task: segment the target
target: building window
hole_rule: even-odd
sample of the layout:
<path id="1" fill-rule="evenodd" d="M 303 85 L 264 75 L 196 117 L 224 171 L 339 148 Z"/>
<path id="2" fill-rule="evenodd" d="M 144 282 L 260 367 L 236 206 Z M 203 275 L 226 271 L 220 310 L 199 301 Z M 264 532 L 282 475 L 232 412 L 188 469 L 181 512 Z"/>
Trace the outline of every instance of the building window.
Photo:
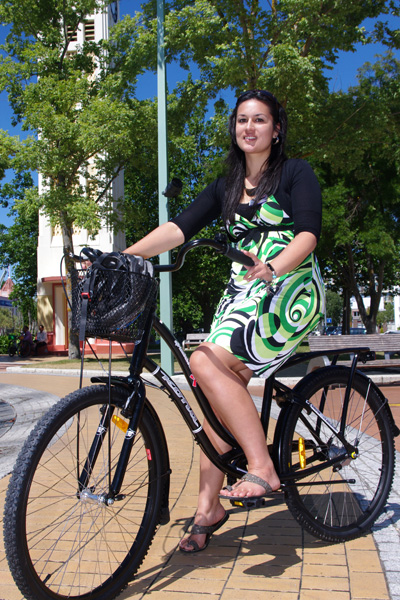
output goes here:
<path id="1" fill-rule="evenodd" d="M 71 26 L 68 26 L 67 28 L 67 32 L 68 38 L 70 42 L 77 42 L 77 35 L 78 37 L 77 29 L 74 30 Z"/>
<path id="2" fill-rule="evenodd" d="M 60 225 L 58 224 L 52 227 L 52 237 L 61 237 L 62 235 L 62 230 Z"/>
<path id="3" fill-rule="evenodd" d="M 95 27 L 94 20 L 89 20 L 84 22 L 84 39 L 87 41 L 94 41 L 95 39 Z"/>

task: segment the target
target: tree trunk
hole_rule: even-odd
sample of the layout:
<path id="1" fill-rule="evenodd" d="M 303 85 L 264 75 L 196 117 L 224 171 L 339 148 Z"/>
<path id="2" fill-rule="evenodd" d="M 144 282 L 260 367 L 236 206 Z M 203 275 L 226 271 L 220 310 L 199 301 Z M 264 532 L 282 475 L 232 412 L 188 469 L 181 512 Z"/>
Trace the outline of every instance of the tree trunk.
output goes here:
<path id="1" fill-rule="evenodd" d="M 70 257 L 70 253 L 74 255 L 72 235 L 72 225 L 67 223 L 65 218 L 62 222 L 63 248 L 66 268 L 66 288 L 69 301 L 67 305 L 68 335 L 69 335 L 68 354 L 69 359 L 73 359 L 80 358 L 80 352 L 79 337 L 78 333 L 72 332 L 72 312 L 70 308 L 70 303 L 72 306 L 72 273 L 75 269 L 75 263 Z"/>
<path id="2" fill-rule="evenodd" d="M 343 310 L 342 333 L 344 335 L 348 335 L 350 332 L 351 309 L 350 294 L 349 289 L 345 288 L 343 290 Z"/>

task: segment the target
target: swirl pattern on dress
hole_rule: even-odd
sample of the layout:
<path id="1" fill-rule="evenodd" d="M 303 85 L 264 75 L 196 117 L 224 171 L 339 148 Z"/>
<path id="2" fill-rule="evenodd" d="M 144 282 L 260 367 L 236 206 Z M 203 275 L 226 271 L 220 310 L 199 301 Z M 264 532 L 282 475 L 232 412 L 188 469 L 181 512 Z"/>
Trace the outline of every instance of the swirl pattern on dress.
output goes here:
<path id="1" fill-rule="evenodd" d="M 217 308 L 207 341 L 223 347 L 245 363 L 253 372 L 262 377 L 267 377 L 282 365 L 294 351 L 303 338 L 313 330 L 324 314 L 325 296 L 323 283 L 315 254 L 311 253 L 296 269 L 275 280 L 273 288 L 269 288 L 262 279 L 249 282 L 243 279 L 248 269 L 237 263 L 233 263 L 229 282 Z M 229 225 L 228 230 L 232 237 L 242 237 L 237 244 L 238 249 L 253 252 L 262 262 L 270 262 L 294 239 L 293 220 L 283 211 L 274 197 L 270 196 L 256 210 L 251 220 L 239 214 L 235 214 L 235 222 Z"/>

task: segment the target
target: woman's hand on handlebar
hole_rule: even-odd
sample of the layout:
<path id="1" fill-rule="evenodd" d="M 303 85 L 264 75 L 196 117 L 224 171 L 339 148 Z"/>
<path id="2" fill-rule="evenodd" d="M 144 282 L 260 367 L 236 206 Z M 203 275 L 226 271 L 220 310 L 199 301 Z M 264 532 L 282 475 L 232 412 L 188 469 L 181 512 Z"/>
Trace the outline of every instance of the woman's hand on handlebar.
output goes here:
<path id="1" fill-rule="evenodd" d="M 265 281 L 271 283 L 273 276 L 273 271 L 268 267 L 266 263 L 258 259 L 256 255 L 248 251 L 242 250 L 242 252 L 251 258 L 254 262 L 254 266 L 247 267 L 247 272 L 244 278 L 247 281 L 253 281 L 257 279 Z"/>

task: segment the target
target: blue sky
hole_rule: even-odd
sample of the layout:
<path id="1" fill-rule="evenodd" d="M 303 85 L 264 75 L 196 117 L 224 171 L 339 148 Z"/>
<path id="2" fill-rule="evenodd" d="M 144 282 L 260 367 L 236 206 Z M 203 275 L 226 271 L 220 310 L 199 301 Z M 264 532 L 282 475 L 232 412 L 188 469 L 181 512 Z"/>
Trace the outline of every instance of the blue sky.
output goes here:
<path id="1" fill-rule="evenodd" d="M 365 46 L 358 44 L 354 53 L 350 52 L 340 52 L 338 58 L 337 62 L 329 73 L 331 89 L 335 91 L 341 90 L 345 91 L 351 86 L 357 83 L 356 77 L 358 69 L 366 62 L 374 62 L 376 55 L 386 52 L 386 47 L 377 44 L 373 44 Z M 8 103 L 6 93 L 0 94 L 0 129 L 7 131 L 13 135 L 19 135 L 20 132 L 18 128 L 13 128 L 11 124 L 11 113 Z M 153 97 L 157 94 L 156 79 L 156 74 L 148 74 L 143 77 L 140 88 L 144 97 Z M 140 1 L 136 0 L 121 0 L 120 5 L 122 15 L 126 13 L 131 14 L 140 9 Z M 167 68 L 167 76 L 171 89 L 181 74 L 179 68 Z M 7 225 L 10 221 L 7 215 L 8 210 L 0 208 L 0 218 L 1 222 Z M 390 25 L 394 27 L 400 28 L 400 18 L 391 17 L 390 20 Z M 6 32 L 4 26 L 0 26 L 0 43 L 3 43 Z M 373 21 L 369 19 L 364 22 L 365 29 L 370 30 L 373 26 Z M 400 51 L 396 51 L 396 55 L 400 60 Z M 6 180 L 10 178 L 12 174 L 8 172 Z"/>

